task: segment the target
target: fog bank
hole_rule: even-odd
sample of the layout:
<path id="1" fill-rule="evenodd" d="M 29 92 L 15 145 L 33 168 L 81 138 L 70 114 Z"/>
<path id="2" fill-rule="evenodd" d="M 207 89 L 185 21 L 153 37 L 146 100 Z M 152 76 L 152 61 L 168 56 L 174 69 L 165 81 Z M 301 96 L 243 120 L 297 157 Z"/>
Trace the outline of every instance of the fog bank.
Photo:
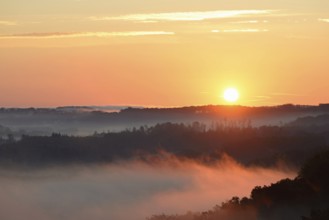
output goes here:
<path id="1" fill-rule="evenodd" d="M 295 177 L 295 172 L 291 171 L 256 167 L 248 168 L 238 164 L 229 157 L 225 157 L 215 165 L 209 166 L 186 160 L 182 161 L 170 156 L 156 160 L 151 163 L 146 163 L 139 161 L 134 161 L 98 166 L 82 166 L 56 167 L 39 170 L 19 170 L 11 171 L 0 170 L 0 219 L 13 220 L 33 219 L 38 220 L 88 220 L 92 219 L 105 220 L 142 220 L 154 214 L 165 213 L 169 214 L 184 213 L 189 210 L 198 211 L 206 210 L 234 196 L 249 196 L 250 191 L 257 185 L 263 185 L 272 183 L 284 178 L 291 178 Z"/>

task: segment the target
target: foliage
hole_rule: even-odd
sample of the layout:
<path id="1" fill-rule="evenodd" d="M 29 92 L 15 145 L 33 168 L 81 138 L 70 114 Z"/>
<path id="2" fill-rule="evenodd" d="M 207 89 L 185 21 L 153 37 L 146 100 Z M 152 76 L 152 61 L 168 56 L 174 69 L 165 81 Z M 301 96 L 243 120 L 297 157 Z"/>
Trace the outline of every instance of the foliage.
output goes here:
<path id="1" fill-rule="evenodd" d="M 0 146 L 0 164 L 31 165 L 43 165 L 77 163 L 101 163 L 138 158 L 147 161 L 152 156 L 160 155 L 165 152 L 182 159 L 192 159 L 204 163 L 216 162 L 224 154 L 228 154 L 239 162 L 247 165 L 256 164 L 264 166 L 272 166 L 284 161 L 296 166 L 300 164 L 312 154 L 327 146 L 324 136 L 308 133 L 289 133 L 285 128 L 274 126 L 266 126 L 255 128 L 238 124 L 217 124 L 211 129 L 206 129 L 206 125 L 197 122 L 187 125 L 180 123 L 163 123 L 150 127 L 144 126 L 120 132 L 96 133 L 92 136 L 83 137 L 63 135 L 55 132 L 50 136 L 23 136 L 18 142 L 12 138 L 2 139 Z"/>

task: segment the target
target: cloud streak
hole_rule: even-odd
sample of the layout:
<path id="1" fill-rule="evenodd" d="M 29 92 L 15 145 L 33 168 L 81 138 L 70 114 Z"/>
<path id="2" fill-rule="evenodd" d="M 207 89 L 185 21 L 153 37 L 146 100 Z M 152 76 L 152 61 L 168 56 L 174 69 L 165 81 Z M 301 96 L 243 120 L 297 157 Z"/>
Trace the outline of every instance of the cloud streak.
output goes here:
<path id="1" fill-rule="evenodd" d="M 136 31 L 134 32 L 89 32 L 67 33 L 63 32 L 43 33 L 30 33 L 22 34 L 4 35 L 0 35 L 0 39 L 49 39 L 68 38 L 73 38 L 94 37 L 98 37 L 102 38 L 111 37 L 127 37 L 155 35 L 172 35 L 176 34 L 174 32 L 160 31 Z"/>
<path id="2" fill-rule="evenodd" d="M 212 19 L 216 19 L 227 18 L 247 16 L 264 15 L 269 14 L 273 11 L 267 10 L 219 10 L 215 11 L 211 11 L 181 12 L 159 13 L 137 14 L 124 15 L 120 16 L 112 17 L 89 17 L 90 20 L 97 21 L 122 20 L 129 21 L 146 22 L 169 21 L 200 21 Z"/>
<path id="3" fill-rule="evenodd" d="M 271 95 L 276 96 L 297 96 L 295 97 L 305 96 L 301 94 L 290 93 L 278 92 L 274 92 L 276 93 L 271 93 Z"/>
<path id="4" fill-rule="evenodd" d="M 0 21 L 0 25 L 7 26 L 15 26 L 18 24 L 16 22 L 10 21 Z"/>
<path id="5" fill-rule="evenodd" d="M 213 30 L 210 32 L 215 33 L 253 33 L 266 32 L 270 31 L 267 29 L 227 29 L 223 30 Z"/>
<path id="6" fill-rule="evenodd" d="M 329 19 L 319 18 L 318 21 L 322 22 L 329 23 Z"/>
<path id="7" fill-rule="evenodd" d="M 241 21 L 229 22 L 232 24 L 256 24 L 263 23 L 267 23 L 270 21 L 266 20 L 248 20 L 246 21 Z"/>

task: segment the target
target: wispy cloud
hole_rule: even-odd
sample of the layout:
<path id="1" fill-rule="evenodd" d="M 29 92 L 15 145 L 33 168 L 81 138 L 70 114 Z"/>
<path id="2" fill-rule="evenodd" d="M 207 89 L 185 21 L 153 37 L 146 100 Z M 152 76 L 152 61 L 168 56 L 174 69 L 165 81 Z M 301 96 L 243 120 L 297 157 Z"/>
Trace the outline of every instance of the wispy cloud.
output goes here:
<path id="1" fill-rule="evenodd" d="M 318 36 L 318 37 L 313 36 L 301 35 L 296 35 L 290 34 L 284 37 L 287 37 L 285 38 L 292 39 L 307 40 L 319 40 L 324 38 Z"/>
<path id="2" fill-rule="evenodd" d="M 212 11 L 182 12 L 158 13 L 138 14 L 125 15 L 113 17 L 89 17 L 89 19 L 95 21 L 118 20 L 136 21 L 141 22 L 154 21 L 152 22 L 161 21 L 201 21 L 211 19 L 229 18 L 233 17 L 246 16 L 262 15 L 269 14 L 273 11 L 270 10 L 220 10 L 216 11 Z"/>
<path id="3" fill-rule="evenodd" d="M 91 37 L 109 37 L 124 36 L 122 37 L 128 36 L 126 37 L 133 36 L 137 36 L 158 35 L 172 35 L 176 34 L 174 32 L 158 31 L 136 31 L 134 32 L 89 32 L 67 33 L 63 33 L 59 32 L 51 33 L 28 33 L 24 34 L 4 35 L 0 35 L 0 39 L 37 39 L 44 38 L 48 39 L 65 38 L 70 38 Z"/>
<path id="4" fill-rule="evenodd" d="M 266 32 L 270 31 L 267 29 L 226 29 L 222 30 L 213 30 L 210 32 L 215 33 L 253 33 Z"/>
<path id="5" fill-rule="evenodd" d="M 259 96 L 255 96 L 255 98 L 264 99 L 270 99 L 271 97 L 272 96 L 261 95 L 257 95 Z"/>
<path id="6" fill-rule="evenodd" d="M 249 97 L 249 99 L 244 100 L 247 102 L 263 102 L 272 98 L 271 96 L 263 95 L 260 95 L 256 96 Z"/>
<path id="7" fill-rule="evenodd" d="M 271 95 L 276 96 L 297 96 L 295 97 L 301 96 L 305 96 L 301 94 L 290 93 L 278 92 L 274 92 L 276 93 L 271 93 Z"/>
<path id="8" fill-rule="evenodd" d="M 318 21 L 323 22 L 329 23 L 329 19 L 319 18 Z"/>
<path id="9" fill-rule="evenodd" d="M 13 26 L 17 25 L 17 23 L 13 21 L 0 21 L 0 25 L 9 26 Z"/>
<path id="10" fill-rule="evenodd" d="M 236 24 L 256 24 L 263 23 L 267 23 L 270 21 L 266 20 L 248 20 L 244 21 L 237 21 L 231 22 L 229 23 Z"/>

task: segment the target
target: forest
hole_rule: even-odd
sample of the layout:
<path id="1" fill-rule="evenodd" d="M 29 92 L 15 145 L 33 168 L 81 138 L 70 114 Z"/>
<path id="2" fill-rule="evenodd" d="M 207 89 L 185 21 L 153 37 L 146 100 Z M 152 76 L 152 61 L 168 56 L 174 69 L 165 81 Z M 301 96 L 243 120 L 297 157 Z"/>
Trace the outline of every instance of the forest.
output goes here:
<path id="1" fill-rule="evenodd" d="M 210 128 L 199 122 L 194 122 L 190 124 L 176 123 L 164 123 L 153 126 L 143 126 L 118 132 L 95 133 L 89 136 L 73 136 L 57 133 L 47 136 L 33 136 L 23 135 L 18 141 L 10 135 L 0 139 L 0 163 L 4 165 L 45 166 L 59 164 L 90 163 L 106 163 L 118 160 L 140 159 L 147 161 L 153 156 L 160 156 L 164 152 L 175 156 L 181 159 L 191 159 L 206 163 L 219 160 L 223 154 L 227 154 L 242 164 L 249 165 L 274 166 L 281 163 L 294 167 L 299 167 L 311 155 L 328 148 L 329 126 L 329 117 L 325 115 L 315 117 L 300 119 L 289 124 L 281 126 L 269 126 L 253 127 L 246 121 L 227 121 L 223 123 L 214 123 Z"/>

